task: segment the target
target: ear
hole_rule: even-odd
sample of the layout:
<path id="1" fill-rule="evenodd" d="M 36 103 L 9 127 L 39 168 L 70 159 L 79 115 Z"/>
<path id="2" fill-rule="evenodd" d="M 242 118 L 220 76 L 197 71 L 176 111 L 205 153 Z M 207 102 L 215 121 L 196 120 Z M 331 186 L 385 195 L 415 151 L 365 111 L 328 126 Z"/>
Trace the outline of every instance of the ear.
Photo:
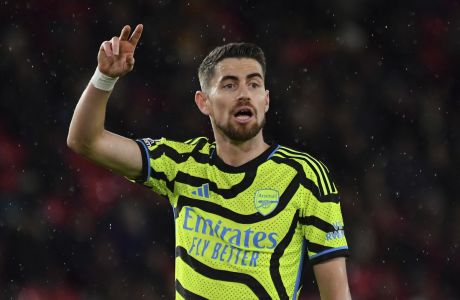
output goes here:
<path id="1" fill-rule="evenodd" d="M 269 92 L 267 89 L 265 92 L 265 111 L 266 113 L 269 109 L 269 103 L 270 101 L 269 96 Z"/>
<path id="2" fill-rule="evenodd" d="M 195 96 L 195 102 L 199 109 L 204 115 L 209 116 L 210 113 L 209 108 L 208 101 L 208 97 L 205 92 L 200 91 L 196 91 Z"/>

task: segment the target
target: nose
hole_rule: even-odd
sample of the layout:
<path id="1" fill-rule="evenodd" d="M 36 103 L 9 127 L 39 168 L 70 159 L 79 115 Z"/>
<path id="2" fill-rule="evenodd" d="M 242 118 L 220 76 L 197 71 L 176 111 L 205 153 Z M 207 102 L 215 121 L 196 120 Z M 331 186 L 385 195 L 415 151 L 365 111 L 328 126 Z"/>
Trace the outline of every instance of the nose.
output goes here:
<path id="1" fill-rule="evenodd" d="M 249 102 L 250 100 L 250 95 L 248 87 L 246 85 L 242 85 L 241 87 L 240 85 L 238 96 L 238 100 L 241 101 Z"/>

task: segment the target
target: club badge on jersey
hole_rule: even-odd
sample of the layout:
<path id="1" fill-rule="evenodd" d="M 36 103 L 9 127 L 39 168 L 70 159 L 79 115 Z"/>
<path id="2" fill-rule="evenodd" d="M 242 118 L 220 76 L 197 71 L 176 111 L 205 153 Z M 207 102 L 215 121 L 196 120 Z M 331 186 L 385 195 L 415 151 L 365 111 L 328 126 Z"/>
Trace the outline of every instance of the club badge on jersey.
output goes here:
<path id="1" fill-rule="evenodd" d="M 266 216 L 275 210 L 279 202 L 279 193 L 277 190 L 271 189 L 260 189 L 255 192 L 254 199 L 254 201 L 255 207 L 259 213 L 265 216 Z"/>

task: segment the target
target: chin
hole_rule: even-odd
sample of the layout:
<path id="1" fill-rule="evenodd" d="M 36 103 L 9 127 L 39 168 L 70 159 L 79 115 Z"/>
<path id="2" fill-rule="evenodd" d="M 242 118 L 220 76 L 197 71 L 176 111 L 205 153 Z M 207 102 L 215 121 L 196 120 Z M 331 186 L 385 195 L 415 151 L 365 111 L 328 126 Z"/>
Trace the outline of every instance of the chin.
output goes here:
<path id="1" fill-rule="evenodd" d="M 238 126 L 238 127 L 229 126 L 221 131 L 230 139 L 235 141 L 242 142 L 248 141 L 257 136 L 262 129 L 263 128 L 263 124 L 251 123 L 253 124 L 249 123 L 247 124 Z"/>

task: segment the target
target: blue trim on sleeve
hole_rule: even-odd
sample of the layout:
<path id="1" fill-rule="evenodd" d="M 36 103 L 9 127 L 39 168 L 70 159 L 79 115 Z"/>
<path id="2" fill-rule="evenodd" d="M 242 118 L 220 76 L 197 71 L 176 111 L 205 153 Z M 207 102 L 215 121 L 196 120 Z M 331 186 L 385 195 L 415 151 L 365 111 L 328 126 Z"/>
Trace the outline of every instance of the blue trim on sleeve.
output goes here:
<path id="1" fill-rule="evenodd" d="M 344 247 L 340 247 L 326 250 L 316 254 L 310 257 L 310 259 L 313 259 L 326 254 L 340 250 L 344 250 L 348 249 L 348 246 L 342 246 Z"/>
<path id="2" fill-rule="evenodd" d="M 294 291 L 292 299 L 295 300 L 297 299 L 297 296 L 301 278 L 304 261 L 305 252 L 306 246 L 306 240 L 304 239 L 302 240 L 302 244 L 301 257 L 299 267 L 296 281 L 294 289 Z"/>
<path id="3" fill-rule="evenodd" d="M 267 160 L 271 158 L 274 154 L 280 147 L 280 145 L 277 145 L 277 146 L 270 154 L 267 159 Z"/>
<path id="4" fill-rule="evenodd" d="M 141 139 L 137 141 L 140 141 L 145 151 L 145 156 L 147 164 L 147 178 L 145 178 L 145 182 L 146 181 L 150 178 L 151 174 L 151 170 L 150 161 L 149 153 L 148 149 L 143 140 L 142 141 Z"/>

